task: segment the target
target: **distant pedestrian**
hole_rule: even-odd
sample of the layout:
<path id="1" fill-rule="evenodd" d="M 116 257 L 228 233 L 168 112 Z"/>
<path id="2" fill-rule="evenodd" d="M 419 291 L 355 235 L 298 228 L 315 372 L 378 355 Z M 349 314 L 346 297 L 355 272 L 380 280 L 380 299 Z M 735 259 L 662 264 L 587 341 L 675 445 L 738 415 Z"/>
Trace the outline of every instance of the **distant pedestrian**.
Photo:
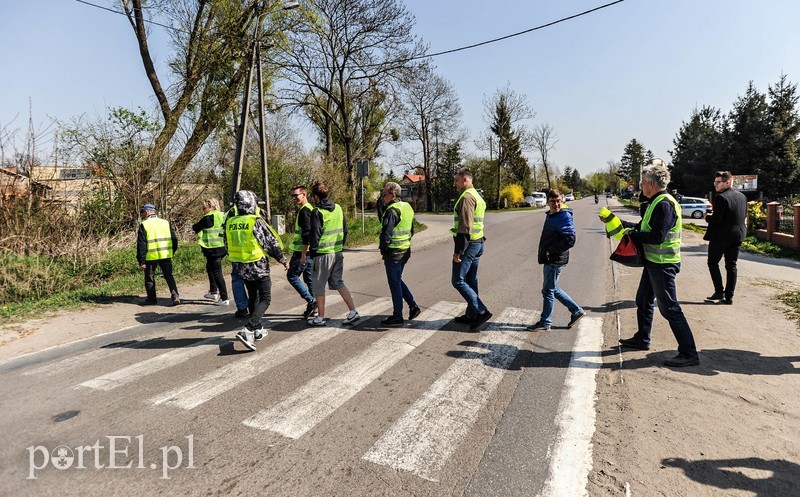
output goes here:
<path id="1" fill-rule="evenodd" d="M 451 284 L 461 295 L 467 303 L 467 308 L 465 314 L 455 318 L 455 322 L 469 324 L 471 329 L 476 329 L 492 317 L 492 313 L 488 310 L 479 297 L 478 284 L 478 269 L 480 258 L 484 250 L 484 218 L 486 207 L 486 203 L 478 192 L 473 186 L 473 175 L 469 169 L 462 168 L 454 176 L 454 185 L 460 194 L 454 206 L 454 225 L 451 231 L 454 238 L 454 250 L 452 261 Z"/>
<path id="2" fill-rule="evenodd" d="M 283 254 L 279 239 L 264 219 L 258 215 L 257 198 L 254 192 L 247 190 L 240 190 L 234 196 L 233 216 L 226 221 L 225 230 L 229 257 L 233 264 L 233 270 L 238 272 L 245 284 L 249 298 L 248 306 L 250 315 L 248 323 L 236 336 L 249 350 L 256 351 L 255 341 L 264 338 L 267 334 L 260 321 L 271 302 L 271 286 L 269 256 L 276 258 L 288 271 L 289 261 Z"/>
<path id="3" fill-rule="evenodd" d="M 204 298 L 214 301 L 216 305 L 225 306 L 229 305 L 229 300 L 227 288 L 222 269 L 222 260 L 227 253 L 223 227 L 225 216 L 219 209 L 219 201 L 213 197 L 202 201 L 202 206 L 204 214 L 202 218 L 192 226 L 193 231 L 198 234 L 198 243 L 206 260 L 206 269 L 209 282 L 209 292 L 205 294 Z"/>
<path id="4" fill-rule="evenodd" d="M 403 270 L 411 255 L 411 244 L 414 231 L 413 225 L 414 211 L 410 204 L 400 200 L 401 188 L 397 182 L 386 182 L 381 194 L 385 206 L 381 220 L 381 232 L 379 238 L 379 248 L 383 259 L 393 304 L 393 312 L 391 316 L 380 322 L 382 326 L 395 327 L 404 325 L 403 312 L 403 300 L 409 305 L 409 321 L 415 318 L 422 312 L 402 277 Z"/>
<path id="5" fill-rule="evenodd" d="M 747 200 L 744 194 L 732 188 L 732 174 L 728 171 L 718 171 L 715 175 L 714 186 L 717 193 L 714 199 L 712 214 L 707 214 L 706 219 L 708 227 L 703 239 L 709 241 L 707 262 L 714 289 L 714 293 L 706 300 L 713 301 L 720 301 L 725 304 L 732 305 L 737 279 L 737 263 L 740 247 L 746 236 L 746 220 Z M 726 276 L 726 282 L 723 287 L 722 276 L 719 267 L 720 260 L 724 257 L 725 262 Z"/>
<path id="6" fill-rule="evenodd" d="M 574 246 L 576 239 L 572 210 L 562 206 L 562 195 L 558 189 L 551 189 L 547 195 L 549 210 L 546 214 L 538 249 L 538 262 L 543 265 L 543 285 L 542 289 L 543 305 L 539 321 L 526 328 L 531 331 L 547 331 L 551 329 L 555 298 L 570 310 L 570 320 L 566 328 L 570 328 L 585 315 L 584 310 L 565 292 L 558 285 L 558 280 L 562 271 L 569 261 L 569 249 Z"/>
<path id="7" fill-rule="evenodd" d="M 310 253 L 314 260 L 312 283 L 317 302 L 317 317 L 308 321 L 309 326 L 325 326 L 327 322 L 325 303 L 325 287 L 327 283 L 329 289 L 338 291 L 347 306 L 349 311 L 342 323 L 348 325 L 360 319 L 351 294 L 343 281 L 344 261 L 342 250 L 347 237 L 347 225 L 342 208 L 329 197 L 331 191 L 325 182 L 316 182 L 312 187 L 312 193 L 315 203 L 315 207 L 311 219 L 311 233 L 309 239 L 309 247 Z"/>
<path id="8" fill-rule="evenodd" d="M 665 361 L 666 366 L 679 367 L 699 365 L 699 359 L 692 332 L 678 301 L 675 279 L 680 270 L 681 256 L 680 252 L 682 224 L 680 204 L 665 190 L 671 179 L 668 169 L 662 165 L 651 165 L 643 168 L 641 186 L 643 195 L 649 200 L 641 221 L 635 224 L 623 221 L 623 226 L 633 228 L 628 233 L 633 242 L 642 247 L 645 261 L 636 297 L 638 331 L 630 338 L 618 340 L 623 347 L 649 351 L 654 309 L 656 302 L 662 316 L 667 320 L 678 344 L 678 355 Z"/>
<path id="9" fill-rule="evenodd" d="M 290 248 L 293 252 L 290 261 L 290 267 L 287 273 L 287 280 L 307 304 L 303 316 L 304 320 L 312 317 L 318 307 L 314 295 L 312 277 L 314 261 L 308 253 L 313 207 L 307 197 L 307 188 L 303 185 L 292 186 L 291 196 L 297 208 L 295 215 L 294 232 Z"/>
<path id="10" fill-rule="evenodd" d="M 144 204 L 139 211 L 142 218 L 137 234 L 137 258 L 140 268 L 144 270 L 144 283 L 147 296 L 141 305 L 157 305 L 157 296 L 155 284 L 155 274 L 156 266 L 160 268 L 163 276 L 170 290 L 172 305 L 181 305 L 179 294 L 172 272 L 172 258 L 178 247 L 178 240 L 171 225 L 167 220 L 158 218 L 153 204 Z"/>

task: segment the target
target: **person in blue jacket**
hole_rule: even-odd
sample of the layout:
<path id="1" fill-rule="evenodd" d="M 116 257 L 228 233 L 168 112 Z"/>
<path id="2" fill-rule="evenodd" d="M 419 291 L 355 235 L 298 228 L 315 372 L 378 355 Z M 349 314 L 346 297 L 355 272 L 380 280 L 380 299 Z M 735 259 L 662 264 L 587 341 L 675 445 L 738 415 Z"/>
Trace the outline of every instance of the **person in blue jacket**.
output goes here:
<path id="1" fill-rule="evenodd" d="M 572 210 L 568 208 L 563 208 L 563 198 L 561 192 L 557 189 L 552 189 L 546 194 L 549 207 L 543 227 L 538 250 L 538 262 L 543 265 L 543 285 L 542 289 L 543 305 L 539 321 L 526 328 L 530 331 L 550 331 L 555 298 L 568 308 L 571 315 L 567 328 L 571 328 L 575 323 L 585 315 L 585 311 L 565 292 L 558 285 L 558 279 L 562 271 L 569 261 L 569 249 L 574 246 L 576 239 Z"/>

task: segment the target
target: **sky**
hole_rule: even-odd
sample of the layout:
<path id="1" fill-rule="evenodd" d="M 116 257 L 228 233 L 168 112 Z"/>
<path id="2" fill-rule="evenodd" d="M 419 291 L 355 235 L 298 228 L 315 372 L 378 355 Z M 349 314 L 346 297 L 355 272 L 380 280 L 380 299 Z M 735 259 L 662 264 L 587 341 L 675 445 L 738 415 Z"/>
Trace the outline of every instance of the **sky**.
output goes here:
<path id="1" fill-rule="evenodd" d="M 619 160 L 627 143 L 634 137 L 657 156 L 669 162 L 674 137 L 695 108 L 710 105 L 727 113 L 751 80 L 762 93 L 784 73 L 792 83 L 800 82 L 800 28 L 800 0 L 626 0 L 593 13 L 496 43 L 433 58 L 437 71 L 451 82 L 458 95 L 470 136 L 465 150 L 476 153 L 473 139 L 487 129 L 483 100 L 505 85 L 525 96 L 537 115 L 523 123 L 529 128 L 546 123 L 554 129 L 557 141 L 550 157 L 558 167 L 578 169 L 583 176 L 604 169 L 608 160 Z M 111 106 L 154 108 L 154 101 L 129 24 L 124 17 L 71 0 L 2 0 L 0 7 L 0 51 L 4 67 L 0 83 L 0 130 L 27 129 L 30 103 L 35 129 L 45 130 L 51 117 L 66 120 L 82 114 L 95 117 Z M 614 0 L 405 0 L 405 4 L 416 19 L 414 32 L 430 45 L 429 53 L 441 52 L 522 31 L 604 5 Z M 153 46 L 158 64 L 167 60 L 165 30 L 153 27 Z M 111 5 L 110 0 L 93 0 L 98 4 Z M 43 133 L 44 147 L 52 134 Z"/>

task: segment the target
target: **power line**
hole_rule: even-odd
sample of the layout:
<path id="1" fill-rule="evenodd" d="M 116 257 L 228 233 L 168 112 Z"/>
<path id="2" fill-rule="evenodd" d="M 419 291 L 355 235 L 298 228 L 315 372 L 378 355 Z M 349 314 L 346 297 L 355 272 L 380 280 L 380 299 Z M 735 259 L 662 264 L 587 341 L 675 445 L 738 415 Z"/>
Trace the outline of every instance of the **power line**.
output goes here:
<path id="1" fill-rule="evenodd" d="M 626 0 L 616 0 L 614 1 L 580 13 L 569 16 L 544 24 L 521 31 L 489 40 L 448 50 L 443 51 L 430 54 L 425 54 L 409 58 L 403 62 L 435 57 L 475 48 L 486 45 L 495 43 L 535 31 L 539 30 L 580 17 L 612 6 Z M 74 0 L 80 3 L 105 10 L 114 13 L 127 16 L 125 12 L 94 4 L 85 0 Z M 150 20 L 144 19 L 144 22 L 166 28 L 175 31 L 190 34 L 184 30 Z"/>

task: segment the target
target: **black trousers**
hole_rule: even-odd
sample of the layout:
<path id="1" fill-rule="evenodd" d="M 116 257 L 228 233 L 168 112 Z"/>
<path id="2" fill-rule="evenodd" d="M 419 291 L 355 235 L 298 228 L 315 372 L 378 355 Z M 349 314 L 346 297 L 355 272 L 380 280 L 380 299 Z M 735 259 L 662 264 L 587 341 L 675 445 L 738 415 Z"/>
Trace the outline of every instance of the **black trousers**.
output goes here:
<path id="1" fill-rule="evenodd" d="M 723 293 L 726 299 L 732 299 L 735 291 L 737 276 L 737 262 L 741 243 L 733 242 L 728 243 L 711 241 L 708 247 L 708 257 L 707 262 L 715 293 Z M 724 256 L 726 275 L 726 281 L 724 287 L 719 264 Z"/>
<path id="2" fill-rule="evenodd" d="M 206 269 L 209 281 L 210 293 L 219 293 L 221 300 L 229 300 L 227 289 L 222 270 L 222 260 L 225 256 L 214 256 L 206 255 Z"/>
<path id="3" fill-rule="evenodd" d="M 261 328 L 261 320 L 271 302 L 271 278 L 267 276 L 255 281 L 244 280 L 245 286 L 247 290 L 248 298 L 248 306 L 250 313 L 250 319 L 247 326 L 251 330 L 256 330 Z"/>
<path id="4" fill-rule="evenodd" d="M 174 300 L 179 296 L 176 284 L 172 272 L 172 261 L 169 259 L 163 259 L 151 261 L 146 261 L 146 266 L 144 272 L 144 278 L 145 288 L 148 300 L 155 301 L 157 298 L 155 282 L 155 271 L 157 267 L 160 267 L 165 280 L 170 290 L 171 296 Z"/>

